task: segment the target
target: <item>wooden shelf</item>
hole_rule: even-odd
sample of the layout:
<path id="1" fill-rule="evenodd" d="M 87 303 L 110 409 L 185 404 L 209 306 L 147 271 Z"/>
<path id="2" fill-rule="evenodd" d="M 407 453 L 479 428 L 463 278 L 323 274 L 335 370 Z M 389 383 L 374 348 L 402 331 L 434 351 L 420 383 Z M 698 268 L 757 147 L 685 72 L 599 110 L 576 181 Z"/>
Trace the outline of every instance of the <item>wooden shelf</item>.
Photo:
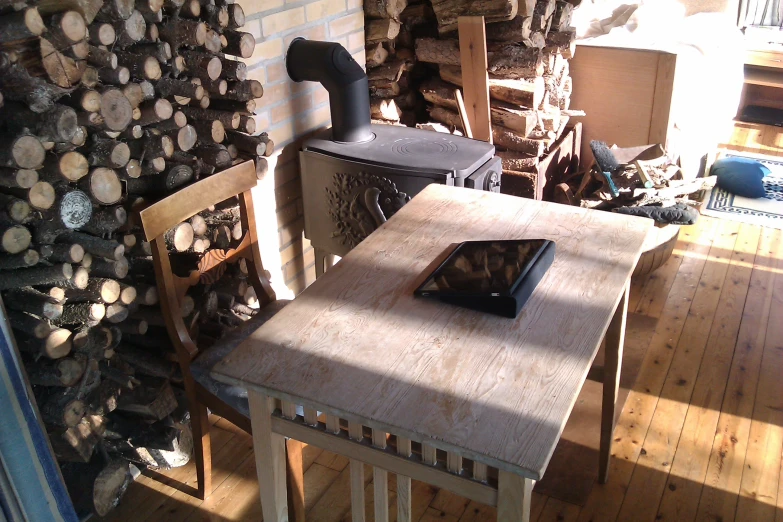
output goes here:
<path id="1" fill-rule="evenodd" d="M 758 85 L 779 88 L 783 88 L 783 71 L 771 69 L 766 69 L 746 68 L 744 76 L 744 80 L 745 84 Z"/>

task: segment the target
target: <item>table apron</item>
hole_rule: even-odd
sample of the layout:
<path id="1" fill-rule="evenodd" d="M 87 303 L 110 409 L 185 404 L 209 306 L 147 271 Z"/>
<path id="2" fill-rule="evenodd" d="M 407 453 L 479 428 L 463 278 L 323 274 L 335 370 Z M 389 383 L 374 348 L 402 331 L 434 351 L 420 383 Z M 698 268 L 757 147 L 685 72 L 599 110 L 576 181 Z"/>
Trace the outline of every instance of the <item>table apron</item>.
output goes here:
<path id="1" fill-rule="evenodd" d="M 371 444 L 352 440 L 344 433 L 336 434 L 327 432 L 323 423 L 313 426 L 307 425 L 299 419 L 288 419 L 272 414 L 272 430 L 276 433 L 365 463 L 400 475 L 412 478 L 455 493 L 461 496 L 486 505 L 497 506 L 498 500 L 498 490 L 490 485 L 453 474 L 444 469 L 425 464 L 415 457 L 404 457 L 393 453 L 393 448 L 381 449 L 372 446 Z"/>

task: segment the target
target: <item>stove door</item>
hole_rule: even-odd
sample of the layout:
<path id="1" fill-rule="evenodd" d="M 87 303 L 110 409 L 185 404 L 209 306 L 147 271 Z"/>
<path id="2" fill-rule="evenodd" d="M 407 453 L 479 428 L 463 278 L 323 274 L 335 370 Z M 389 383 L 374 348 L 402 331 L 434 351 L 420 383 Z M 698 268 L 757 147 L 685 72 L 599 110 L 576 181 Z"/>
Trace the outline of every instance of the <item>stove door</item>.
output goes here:
<path id="1" fill-rule="evenodd" d="M 465 178 L 464 186 L 472 189 L 496 192 L 500 192 L 502 166 L 501 158 L 494 157 L 476 170 L 474 173 Z"/>
<path id="2" fill-rule="evenodd" d="M 315 248 L 320 248 L 327 253 L 343 256 L 389 218 L 415 195 L 431 183 L 453 185 L 453 174 L 449 172 L 419 172 L 402 169 L 378 166 L 346 160 L 310 151 L 301 151 L 300 156 L 301 175 L 304 208 L 305 234 Z"/>

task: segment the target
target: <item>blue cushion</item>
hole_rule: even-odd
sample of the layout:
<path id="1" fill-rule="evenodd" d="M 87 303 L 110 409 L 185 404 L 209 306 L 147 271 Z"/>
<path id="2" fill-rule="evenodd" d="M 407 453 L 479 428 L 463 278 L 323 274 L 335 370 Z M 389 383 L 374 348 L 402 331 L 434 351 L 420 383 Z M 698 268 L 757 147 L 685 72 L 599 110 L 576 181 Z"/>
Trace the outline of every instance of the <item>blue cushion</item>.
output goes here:
<path id="1" fill-rule="evenodd" d="M 739 196 L 751 198 L 760 198 L 766 195 L 762 179 L 771 172 L 767 167 L 755 160 L 737 157 L 728 157 L 716 161 L 712 166 L 711 173 L 717 176 L 717 184 L 720 188 Z"/>

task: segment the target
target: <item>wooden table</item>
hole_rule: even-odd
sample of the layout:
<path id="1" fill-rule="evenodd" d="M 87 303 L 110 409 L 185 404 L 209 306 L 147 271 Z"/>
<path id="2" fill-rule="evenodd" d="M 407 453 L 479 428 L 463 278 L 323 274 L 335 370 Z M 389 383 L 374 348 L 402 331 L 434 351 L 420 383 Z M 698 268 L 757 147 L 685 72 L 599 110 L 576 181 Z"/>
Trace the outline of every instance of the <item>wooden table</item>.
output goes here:
<path id="1" fill-rule="evenodd" d="M 606 338 L 599 477 L 606 481 L 627 309 L 628 282 L 652 221 L 479 191 L 432 184 L 213 369 L 214 378 L 248 388 L 264 520 L 268 522 L 287 520 L 284 436 L 348 456 L 351 460 L 353 522 L 364 521 L 364 482 L 362 461 L 374 466 L 376 522 L 388 520 L 387 472 L 398 473 L 398 521 L 410 520 L 410 477 L 498 508 L 499 521 L 528 521 L 532 487 L 543 475 L 602 340 Z M 423 272 L 450 244 L 473 239 L 510 239 L 543 237 L 557 242 L 555 262 L 515 321 L 412 296 Z M 296 415 L 296 406 L 304 406 L 304 417 Z"/>

